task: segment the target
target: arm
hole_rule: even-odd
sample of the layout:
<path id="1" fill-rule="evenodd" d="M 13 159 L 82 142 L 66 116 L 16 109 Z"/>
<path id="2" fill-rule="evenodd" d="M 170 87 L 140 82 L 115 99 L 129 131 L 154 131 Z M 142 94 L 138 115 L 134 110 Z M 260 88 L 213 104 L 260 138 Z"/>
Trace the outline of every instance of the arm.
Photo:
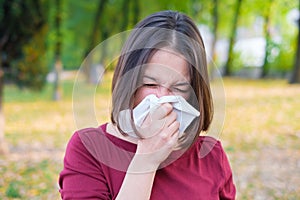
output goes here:
<path id="1" fill-rule="evenodd" d="M 139 173 L 131 173 L 128 171 L 125 176 L 124 180 L 118 195 L 116 199 L 119 200 L 125 199 L 123 200 L 130 199 L 135 200 L 150 199 L 150 197 L 154 180 L 155 175 L 157 170 L 153 170 L 149 172 Z M 140 165 L 140 160 L 137 158 L 133 158 L 128 170 L 132 170 L 129 168 L 136 168 L 137 165 Z"/>
<path id="2" fill-rule="evenodd" d="M 75 199 L 111 199 L 107 186 L 106 180 L 101 167 L 97 161 L 87 150 L 82 143 L 78 133 L 75 133 L 70 140 L 67 147 L 64 160 L 64 167 L 59 177 L 59 182 L 60 188 L 61 198 L 65 200 L 70 199 L 74 200 Z"/>
<path id="3" fill-rule="evenodd" d="M 137 150 L 135 155 L 130 164 L 128 168 L 123 182 L 117 197 L 117 200 L 129 199 L 146 200 L 150 199 L 153 184 L 157 168 L 159 167 L 160 163 L 164 161 L 172 151 L 176 144 L 178 139 L 179 131 L 179 124 L 176 120 L 176 113 L 172 110 L 172 106 L 169 104 L 164 104 L 156 110 L 158 112 L 154 112 L 151 116 L 151 122 L 145 122 L 145 128 L 141 128 L 140 133 L 148 133 L 153 131 L 157 134 L 149 134 L 153 136 L 146 138 L 138 140 Z M 161 124 L 162 126 L 158 125 Z"/>

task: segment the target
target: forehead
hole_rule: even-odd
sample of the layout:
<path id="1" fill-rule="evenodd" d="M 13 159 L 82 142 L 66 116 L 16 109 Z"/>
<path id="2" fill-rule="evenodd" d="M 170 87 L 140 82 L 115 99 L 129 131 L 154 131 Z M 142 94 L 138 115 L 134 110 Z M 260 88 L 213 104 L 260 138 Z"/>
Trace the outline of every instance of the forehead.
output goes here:
<path id="1" fill-rule="evenodd" d="M 176 79 L 179 81 L 189 81 L 190 79 L 189 65 L 185 58 L 181 55 L 165 49 L 163 49 L 155 52 L 151 58 L 149 60 L 144 70 L 144 76 L 150 76 L 156 78 L 163 78 Z"/>

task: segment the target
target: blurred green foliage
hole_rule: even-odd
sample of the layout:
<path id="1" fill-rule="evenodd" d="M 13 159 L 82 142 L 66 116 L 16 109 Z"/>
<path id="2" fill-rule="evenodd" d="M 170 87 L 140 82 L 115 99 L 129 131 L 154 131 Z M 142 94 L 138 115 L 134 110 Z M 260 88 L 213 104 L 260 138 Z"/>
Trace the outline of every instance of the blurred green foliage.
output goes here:
<path id="1" fill-rule="evenodd" d="M 23 55 L 21 59 L 16 63 L 14 73 L 15 71 L 16 83 L 20 88 L 29 87 L 36 90 L 41 90 L 44 85 L 47 73 L 48 73 L 47 63 L 45 57 L 46 47 L 44 39 L 48 30 L 45 26 L 39 34 L 35 34 L 32 39 L 29 43 L 23 46 Z"/>
<path id="2" fill-rule="evenodd" d="M 56 12 L 55 1 L 44 0 L 34 1 L 29 0 L 23 1 L 16 0 L 10 1 L 0 0 L 0 18 L 3 22 L 0 35 L 2 39 L 6 30 L 10 30 L 13 37 L 16 37 L 26 33 L 27 42 L 13 41 L 9 43 L 20 50 L 12 53 L 3 53 L 3 48 L 0 50 L 3 58 L 7 56 L 7 61 L 14 66 L 12 72 L 5 75 L 10 79 L 17 81 L 19 86 L 32 86 L 36 89 L 40 88 L 45 78 L 45 74 L 53 69 L 55 61 L 54 50 L 57 39 L 57 35 L 55 31 L 55 14 Z M 218 28 L 215 36 L 217 40 L 228 40 L 236 3 L 236 0 L 213 1 L 196 0 L 180 1 L 161 0 L 153 2 L 137 0 L 109 0 L 104 2 L 104 7 L 97 27 L 94 47 L 109 37 L 126 30 L 132 29 L 137 21 L 154 12 L 167 9 L 176 10 L 186 13 L 194 19 L 198 25 L 206 26 L 212 34 L 213 24 L 214 16 L 213 11 L 217 6 L 218 20 Z M 268 52 L 277 52 L 269 61 L 270 72 L 275 73 L 284 74 L 290 71 L 294 61 L 295 49 L 295 41 L 297 33 L 297 26 L 289 17 L 292 10 L 297 10 L 298 0 L 275 0 L 271 1 L 249 0 L 243 0 L 240 14 L 238 20 L 238 39 L 253 37 L 265 37 L 262 28 L 264 21 L 264 17 L 269 9 L 270 21 L 271 43 L 275 44 Z M 95 18 L 100 0 L 89 0 L 83 1 L 61 0 L 61 16 L 62 52 L 61 57 L 64 69 L 78 69 L 82 63 L 87 53 L 92 50 L 89 43 L 93 34 L 92 32 L 95 24 Z M 234 52 L 235 55 L 233 63 L 238 65 L 233 66 L 234 71 L 240 70 L 243 66 L 243 62 L 240 61 L 240 52 Z M 40 29 L 31 28 L 30 22 L 37 23 L 42 21 L 44 28 Z M 5 10 L 5 5 L 10 7 L 11 16 L 8 16 Z M 225 55 L 216 55 L 217 59 Z M 221 66 L 223 64 L 217 61 L 215 62 Z"/>
<path id="3" fill-rule="evenodd" d="M 32 0 L 21 1 L 17 0 L 1 0 L 0 3 L 0 73 L 4 73 L 6 81 L 15 82 L 20 86 L 25 87 L 29 87 L 35 89 L 41 89 L 45 81 L 47 71 L 47 63 L 44 57 L 46 50 L 45 41 L 47 29 L 47 0 L 40 0 L 36 1 Z M 0 90 L 0 99 L 3 96 Z"/>
<path id="4" fill-rule="evenodd" d="M 212 10 L 214 6 L 213 1 L 198 1 L 194 0 L 184 1 L 167 1 L 167 0 L 152 2 L 144 1 L 125 1 L 129 4 L 127 12 L 122 9 L 123 0 L 111 0 L 105 5 L 105 9 L 102 18 L 100 19 L 97 40 L 97 44 L 106 39 L 101 36 L 101 31 L 108 31 L 108 37 L 126 30 L 121 29 L 124 16 L 127 14 L 129 15 L 129 22 L 125 29 L 132 29 L 134 25 L 134 20 L 133 3 L 138 2 L 139 12 L 139 20 L 152 13 L 161 10 L 172 9 L 187 13 L 200 25 L 204 25 L 212 29 L 212 18 L 213 20 Z M 63 6 L 63 22 L 62 26 L 63 36 L 63 50 L 62 57 L 65 69 L 78 69 L 83 61 L 88 44 L 88 39 L 91 35 L 94 18 L 97 7 L 99 1 L 94 0 L 82 1 L 75 1 L 65 0 Z M 297 30 L 297 26 L 287 21 L 287 14 L 293 9 L 297 9 L 298 0 L 274 0 L 271 15 L 271 25 L 274 32 L 271 39 L 276 40 L 276 37 L 280 36 L 282 45 L 285 43 L 291 44 L 291 41 L 295 41 Z M 267 5 L 267 1 L 261 1 L 243 0 L 242 9 L 239 21 L 238 27 L 249 31 L 247 37 L 254 36 L 252 37 L 263 36 L 262 31 L 254 32 L 253 27 L 255 23 L 263 23 L 262 18 L 266 9 L 270 9 Z M 219 40 L 224 39 L 226 40 L 229 36 L 229 28 L 232 22 L 233 12 L 236 0 L 226 0 L 224 1 L 218 1 L 218 13 L 219 17 L 217 37 Z M 48 40 L 48 48 L 52 49 L 55 39 L 55 35 L 50 30 Z M 48 59 L 53 62 L 53 51 L 48 51 Z M 287 67 L 286 65 L 282 67 L 283 71 L 291 70 L 291 64 Z M 294 54 L 294 46 L 290 51 L 292 57 Z M 272 64 L 277 61 L 276 59 Z"/>

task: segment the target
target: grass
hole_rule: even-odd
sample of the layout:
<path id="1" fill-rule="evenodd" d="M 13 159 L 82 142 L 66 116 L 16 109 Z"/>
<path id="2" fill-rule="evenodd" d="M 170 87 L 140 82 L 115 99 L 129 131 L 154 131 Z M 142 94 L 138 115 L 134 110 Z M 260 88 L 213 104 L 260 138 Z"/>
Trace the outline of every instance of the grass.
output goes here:
<path id="1" fill-rule="evenodd" d="M 226 117 L 222 133 L 219 138 L 228 154 L 231 162 L 238 191 L 238 199 L 300 199 L 300 176 L 299 172 L 300 152 L 300 85 L 288 85 L 285 80 L 248 80 L 229 78 L 224 78 L 224 84 L 226 99 Z M 57 182 L 59 173 L 62 168 L 62 162 L 65 146 L 72 133 L 82 125 L 75 121 L 72 105 L 73 80 L 65 80 L 63 84 L 63 99 L 57 102 L 51 101 L 52 89 L 51 83 L 41 92 L 34 92 L 26 90 L 21 91 L 13 86 L 7 86 L 5 89 L 4 110 L 6 122 L 5 131 L 5 137 L 10 149 L 10 155 L 0 157 L 0 199 L 59 199 Z M 96 109 L 95 120 L 98 124 L 107 121 L 110 107 L 110 98 L 109 94 L 110 88 L 111 74 L 107 74 L 100 86 L 90 86 L 79 83 L 78 94 L 74 100 L 78 106 L 85 108 L 90 107 L 83 102 L 91 101 L 91 107 Z M 75 116 L 80 117 L 80 121 L 89 120 L 89 113 L 84 113 L 85 109 L 79 109 L 75 112 Z"/>
<path id="2" fill-rule="evenodd" d="M 243 150 L 251 149 L 259 145 L 275 145 L 279 147 L 285 147 L 290 140 L 291 139 L 298 138 L 300 133 L 300 89 L 299 85 L 293 86 L 287 84 L 285 80 L 253 81 L 254 80 L 248 81 L 236 79 L 225 79 L 225 87 L 227 99 L 227 115 L 224 130 L 224 136 L 232 142 L 236 148 Z"/>
<path id="3" fill-rule="evenodd" d="M 226 93 L 227 101 L 225 126 L 222 134 L 221 139 L 228 153 L 233 169 L 238 190 L 238 195 L 239 199 L 300 199 L 300 173 L 299 169 L 300 155 L 300 85 L 288 85 L 285 80 L 260 80 L 260 81 L 236 79 L 225 79 L 224 82 Z"/>

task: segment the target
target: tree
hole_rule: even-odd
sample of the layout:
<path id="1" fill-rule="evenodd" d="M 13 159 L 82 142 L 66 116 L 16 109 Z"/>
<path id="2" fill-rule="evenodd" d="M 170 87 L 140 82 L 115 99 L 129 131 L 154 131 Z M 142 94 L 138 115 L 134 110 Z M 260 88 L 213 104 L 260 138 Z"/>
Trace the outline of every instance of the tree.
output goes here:
<path id="1" fill-rule="evenodd" d="M 105 4 L 107 3 L 107 0 L 99 0 L 97 10 L 95 14 L 94 22 L 93 27 L 91 32 L 90 41 L 88 44 L 88 46 L 86 49 L 84 56 L 85 57 L 88 59 L 90 58 L 88 57 L 87 57 L 90 51 L 96 46 L 98 38 L 99 33 L 100 21 L 104 13 Z M 87 82 L 91 83 L 92 82 L 91 73 L 91 61 L 87 60 L 86 61 L 84 66 L 84 70 L 87 80 Z"/>
<path id="2" fill-rule="evenodd" d="M 260 77 L 261 78 L 265 78 L 267 75 L 269 71 L 269 66 L 268 59 L 270 56 L 272 48 L 271 43 L 272 43 L 271 38 L 271 30 L 270 32 L 271 26 L 271 15 L 272 5 L 274 1 L 272 0 L 268 0 L 264 3 L 268 4 L 264 7 L 265 10 L 263 18 L 264 18 L 264 27 L 263 27 L 265 38 L 266 43 L 265 46 L 265 52 L 264 61 L 261 72 Z"/>
<path id="3" fill-rule="evenodd" d="M 293 67 L 292 75 L 289 81 L 292 84 L 296 83 L 300 83 L 300 16 L 297 22 L 298 22 L 298 37 L 297 46 L 297 50 L 295 58 L 294 69 Z M 300 10 L 300 0 L 299 1 L 299 12 Z"/>
<path id="4" fill-rule="evenodd" d="M 113 2 L 104 0 L 98 2 L 97 8 L 94 12 L 94 18 L 91 31 L 90 32 L 90 40 L 84 53 L 84 64 L 83 69 L 89 83 L 94 83 L 95 77 L 93 78 L 91 75 L 91 67 L 97 67 L 99 63 L 100 65 L 104 65 L 109 64 L 109 69 L 113 69 L 113 65 L 111 65 L 110 60 L 107 64 L 107 55 L 111 54 L 112 49 L 106 46 L 108 44 L 104 42 L 110 35 L 117 34 L 131 28 L 139 21 L 140 11 L 140 0 L 117 0 Z M 97 52 L 99 50 L 99 58 L 91 58 L 94 56 L 88 56 L 91 50 L 98 45 L 102 40 L 101 50 L 98 46 Z M 123 39 L 122 37 L 121 41 L 125 41 L 126 34 L 122 34 Z M 121 44 L 115 44 L 116 47 Z M 108 23 L 113 22 L 115 23 Z"/>
<path id="5" fill-rule="evenodd" d="M 141 0 L 133 0 L 133 15 L 134 13 L 133 19 L 133 23 L 134 25 L 138 23 L 140 15 L 140 3 L 139 1 Z"/>
<path id="6" fill-rule="evenodd" d="M 229 76 L 232 74 L 232 70 L 233 54 L 233 49 L 236 38 L 237 30 L 238 20 L 240 12 L 241 4 L 242 4 L 242 0 L 237 0 L 234 14 L 233 19 L 231 31 L 229 41 L 228 55 L 226 63 L 225 63 L 223 75 L 228 76 Z"/>
<path id="7" fill-rule="evenodd" d="M 57 101 L 61 99 L 62 97 L 62 92 L 60 80 L 61 74 L 63 67 L 61 56 L 62 39 L 61 26 L 62 17 L 61 8 L 62 4 L 61 0 L 55 0 L 55 6 L 56 10 L 55 15 L 55 22 L 56 38 L 55 51 L 54 56 L 55 54 L 54 72 L 55 76 L 54 85 L 54 91 L 53 100 Z"/>
<path id="8" fill-rule="evenodd" d="M 46 33 L 46 6 L 47 1 L 43 0 L 36 1 L 34 0 L 23 1 L 13 0 L 2 0 L 0 4 L 1 13 L 0 18 L 0 152 L 3 153 L 7 152 L 7 148 L 4 139 L 4 127 L 3 104 L 3 92 L 5 81 L 15 82 L 22 87 L 27 87 L 35 89 L 41 89 L 45 80 L 47 68 L 42 64 L 42 56 L 46 48 L 40 48 L 39 43 L 43 40 L 40 36 Z M 30 48 L 31 45 L 36 45 L 38 48 Z"/>
<path id="9" fill-rule="evenodd" d="M 209 63 L 210 65 L 209 67 L 210 71 L 210 75 L 213 80 L 214 76 L 213 78 L 214 69 L 214 66 L 213 66 L 216 59 L 216 56 L 215 51 L 217 39 L 218 27 L 219 20 L 218 9 L 218 0 L 213 0 L 213 4 L 212 15 L 213 18 L 212 23 L 213 21 L 212 28 L 213 38 L 211 42 L 211 50 L 210 55 L 212 56 L 211 60 L 212 59 Z"/>

